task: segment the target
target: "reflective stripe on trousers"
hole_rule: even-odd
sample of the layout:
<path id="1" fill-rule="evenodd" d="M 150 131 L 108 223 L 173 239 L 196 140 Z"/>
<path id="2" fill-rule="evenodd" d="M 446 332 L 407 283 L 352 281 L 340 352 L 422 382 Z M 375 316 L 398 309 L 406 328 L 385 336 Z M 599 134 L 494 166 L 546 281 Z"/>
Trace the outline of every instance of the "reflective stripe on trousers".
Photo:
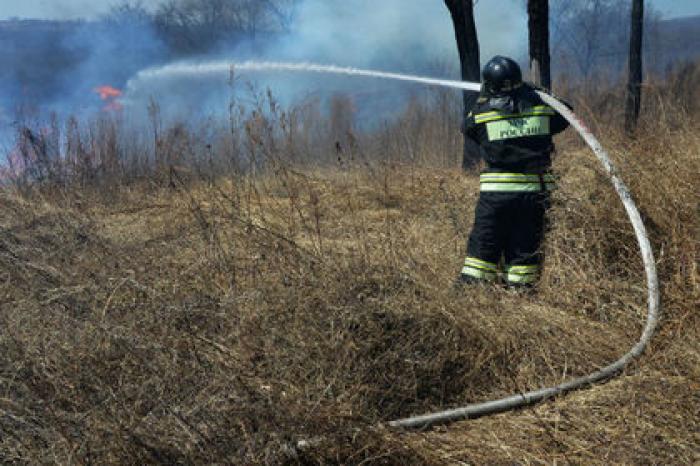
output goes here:
<path id="1" fill-rule="evenodd" d="M 533 174 L 511 173 L 485 173 L 480 176 L 480 184 L 482 192 L 531 192 L 550 191 L 554 189 L 555 185 L 555 179 L 553 175 L 549 174 Z"/>
<path id="2" fill-rule="evenodd" d="M 497 264 L 492 263 L 471 257 L 467 257 L 463 268 L 461 272 L 462 275 L 481 280 L 492 281 L 497 280 L 499 271 Z"/>
<path id="3" fill-rule="evenodd" d="M 539 270 L 539 265 L 524 265 L 522 266 L 512 266 L 506 267 L 506 281 L 513 284 L 531 284 L 537 281 Z"/>
<path id="4" fill-rule="evenodd" d="M 497 264 L 485 261 L 472 257 L 467 257 L 461 273 L 464 276 L 486 281 L 494 281 L 499 277 L 500 272 Z M 512 266 L 506 266 L 503 275 L 507 282 L 513 284 L 531 284 L 537 281 L 540 267 L 537 265 L 514 265 Z"/>

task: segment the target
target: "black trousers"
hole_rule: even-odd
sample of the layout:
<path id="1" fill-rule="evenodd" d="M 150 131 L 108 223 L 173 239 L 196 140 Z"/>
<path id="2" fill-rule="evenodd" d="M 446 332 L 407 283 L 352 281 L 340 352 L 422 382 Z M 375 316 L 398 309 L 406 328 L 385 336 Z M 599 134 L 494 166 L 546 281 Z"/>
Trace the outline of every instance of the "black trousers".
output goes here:
<path id="1" fill-rule="evenodd" d="M 503 271 L 508 284 L 531 284 L 536 281 L 542 257 L 540 248 L 545 230 L 545 214 L 550 204 L 549 192 L 543 191 L 537 192 L 482 192 L 477 203 L 474 225 L 468 241 L 468 254 L 461 276 L 466 279 L 476 279 L 495 280 Z M 504 269 L 500 268 L 501 258 L 504 258 Z"/>

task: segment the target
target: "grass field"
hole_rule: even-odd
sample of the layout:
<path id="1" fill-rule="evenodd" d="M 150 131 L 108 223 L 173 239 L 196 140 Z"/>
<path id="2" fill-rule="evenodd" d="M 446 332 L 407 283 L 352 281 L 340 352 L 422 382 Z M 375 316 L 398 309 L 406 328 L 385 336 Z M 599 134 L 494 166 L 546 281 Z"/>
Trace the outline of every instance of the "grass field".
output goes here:
<path id="1" fill-rule="evenodd" d="M 132 177 L 136 162 L 109 180 L 74 169 L 59 182 L 17 183 L 0 191 L 0 458 L 6 463 L 119 464 L 694 464 L 700 462 L 700 183 L 700 143 L 697 108 L 674 101 L 697 94 L 697 70 L 676 77 L 677 83 L 651 91 L 639 133 L 632 139 L 617 131 L 610 95 L 587 96 L 576 105 L 585 117 L 602 114 L 596 125 L 639 205 L 652 239 L 662 286 L 663 320 L 648 352 L 617 379 L 534 407 L 421 432 L 397 432 L 384 427 L 385 421 L 544 387 L 597 369 L 618 358 L 638 340 L 646 314 L 644 275 L 633 232 L 621 205 L 598 163 L 570 133 L 560 140 L 555 169 L 559 177 L 545 249 L 546 268 L 536 294 L 523 296 L 498 287 L 455 290 L 451 286 L 462 262 L 478 190 L 478 173 L 458 170 L 459 132 L 440 110 L 412 106 L 393 127 L 363 138 L 346 136 L 342 152 L 329 143 L 323 164 L 299 160 L 305 143 L 285 128 L 294 115 L 276 118 L 254 115 L 241 123 L 240 130 L 206 148 L 212 159 L 222 159 L 233 144 L 266 161 L 226 170 L 191 166 L 168 155 L 146 177 Z M 199 139 L 176 128 L 157 142 L 155 151 L 182 154 Z M 85 153 L 114 146 L 102 139 L 103 146 L 85 144 Z M 679 97 L 672 94 L 685 80 L 691 82 Z"/>

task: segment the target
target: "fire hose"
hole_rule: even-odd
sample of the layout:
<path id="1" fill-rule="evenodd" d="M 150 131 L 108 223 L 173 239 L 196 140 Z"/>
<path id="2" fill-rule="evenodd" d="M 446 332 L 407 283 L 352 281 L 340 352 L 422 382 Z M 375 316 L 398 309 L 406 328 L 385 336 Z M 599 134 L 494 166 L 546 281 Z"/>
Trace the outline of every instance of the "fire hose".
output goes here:
<path id="1" fill-rule="evenodd" d="M 594 373 L 571 380 L 555 386 L 527 392 L 495 400 L 472 404 L 459 408 L 391 421 L 389 425 L 396 428 L 424 428 L 438 424 L 445 424 L 461 420 L 475 418 L 512 410 L 530 405 L 616 377 L 632 361 L 641 356 L 655 332 L 660 316 L 660 300 L 659 285 L 653 251 L 642 218 L 627 187 L 620 177 L 608 154 L 590 130 L 571 110 L 549 94 L 542 92 L 538 92 L 541 98 L 569 121 L 589 146 L 602 164 L 624 206 L 635 231 L 645 269 L 648 294 L 648 312 L 645 327 L 639 340 L 629 351 L 616 361 Z M 476 90 L 470 85 L 479 86 L 473 83 L 463 83 L 468 90 Z"/>

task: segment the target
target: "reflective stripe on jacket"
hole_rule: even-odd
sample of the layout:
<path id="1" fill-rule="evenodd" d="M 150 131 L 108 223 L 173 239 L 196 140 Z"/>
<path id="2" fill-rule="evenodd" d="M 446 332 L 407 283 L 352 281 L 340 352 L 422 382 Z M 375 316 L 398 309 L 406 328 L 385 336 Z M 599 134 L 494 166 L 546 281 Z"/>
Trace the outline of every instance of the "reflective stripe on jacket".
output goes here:
<path id="1" fill-rule="evenodd" d="M 525 85 L 510 95 L 498 97 L 481 96 L 464 123 L 464 134 L 479 145 L 480 154 L 487 164 L 488 171 L 522 173 L 544 173 L 551 167 L 551 154 L 554 150 L 552 136 L 568 128 L 568 121 L 544 103 L 531 86 Z"/>

